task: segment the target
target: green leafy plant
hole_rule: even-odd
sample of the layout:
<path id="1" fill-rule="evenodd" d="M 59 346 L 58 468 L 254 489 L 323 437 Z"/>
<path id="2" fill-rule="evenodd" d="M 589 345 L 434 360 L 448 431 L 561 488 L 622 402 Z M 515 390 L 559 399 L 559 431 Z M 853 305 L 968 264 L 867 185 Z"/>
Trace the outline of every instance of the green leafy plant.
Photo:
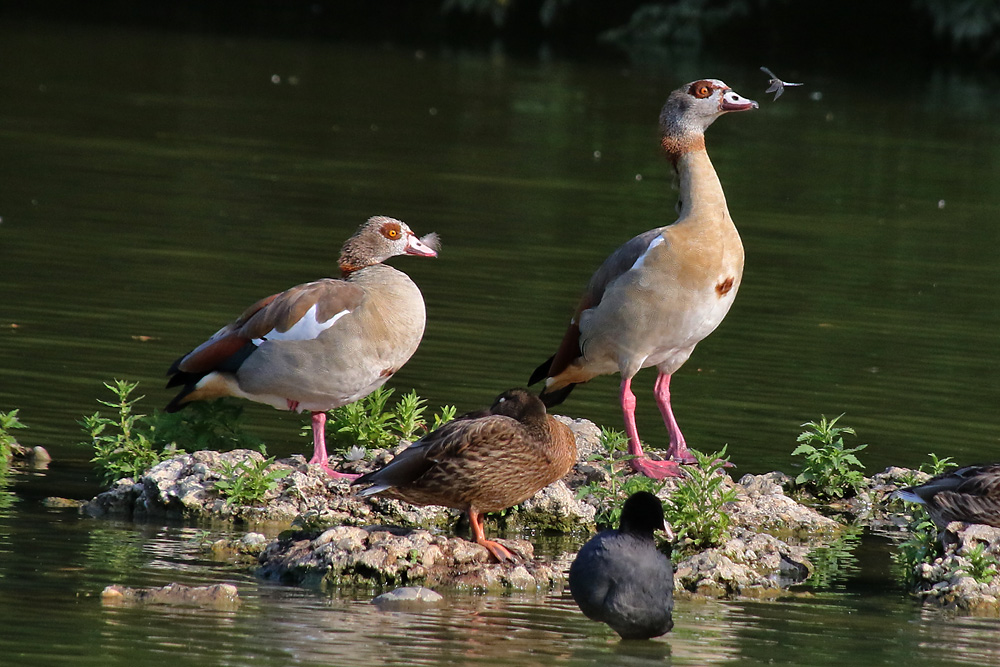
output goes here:
<path id="1" fill-rule="evenodd" d="M 242 423 L 244 404 L 223 398 L 207 402 L 199 401 L 188 404 L 183 411 L 172 413 L 157 411 L 145 419 L 151 439 L 159 449 L 174 448 L 187 451 L 243 449 L 258 449 L 262 444 L 260 439 L 244 430 Z"/>
<path id="2" fill-rule="evenodd" d="M 155 411 L 152 415 L 136 414 L 136 404 L 145 397 L 132 395 L 139 383 L 116 379 L 111 383 L 103 383 L 116 396 L 114 401 L 98 400 L 101 404 L 116 410 L 117 414 L 111 417 L 103 416 L 100 411 L 80 422 L 90 438 L 90 444 L 94 449 L 94 457 L 90 460 L 98 466 L 103 483 L 110 483 L 122 477 L 137 478 L 161 461 L 176 454 L 178 450 L 225 450 L 237 448 L 256 448 L 262 446 L 258 438 L 245 433 L 240 422 L 243 406 L 223 400 L 193 403 L 182 413 L 171 414 Z"/>
<path id="3" fill-rule="evenodd" d="M 925 473 L 933 477 L 938 475 L 957 465 L 952 462 L 952 457 L 946 457 L 940 458 L 934 453 L 929 453 L 930 462 L 924 463 L 919 466 L 918 471 Z M 916 472 L 909 472 L 901 476 L 898 483 L 901 487 L 918 486 L 921 482 L 920 477 Z"/>
<path id="4" fill-rule="evenodd" d="M 590 502 L 598 509 L 594 520 L 599 527 L 615 527 L 619 524 L 622 505 L 629 495 L 642 490 L 657 494 L 665 483 L 654 480 L 643 475 L 630 474 L 628 461 L 633 457 L 627 454 L 627 439 L 623 432 L 602 427 L 599 441 L 600 445 L 599 450 L 586 459 L 605 473 L 607 480 L 598 480 L 581 485 L 576 493 L 578 500 L 590 496 Z"/>
<path id="5" fill-rule="evenodd" d="M 144 396 L 130 397 L 138 383 L 115 379 L 113 383 L 103 384 L 117 396 L 115 401 L 98 400 L 100 404 L 116 409 L 116 417 L 105 417 L 98 411 L 94 415 L 84 418 L 81 423 L 90 438 L 95 453 L 91 461 L 97 464 L 103 483 L 109 483 L 121 477 L 136 478 L 173 453 L 173 448 L 158 449 L 149 436 L 148 426 L 144 422 L 145 415 L 134 413 L 135 404 Z"/>
<path id="6" fill-rule="evenodd" d="M 819 422 L 808 422 L 801 425 L 808 429 L 800 434 L 797 439 L 798 445 L 791 455 L 804 455 L 806 460 L 802 473 L 794 480 L 797 485 L 810 487 L 818 497 L 830 499 L 842 498 L 855 492 L 864 485 L 864 477 L 862 471 L 853 468 L 864 468 L 855 453 L 866 448 L 865 444 L 850 448 L 844 445 L 842 434 L 856 434 L 853 428 L 835 426 L 842 415 L 828 421 L 824 414 Z"/>
<path id="7" fill-rule="evenodd" d="M 696 459 L 696 465 L 685 467 L 686 477 L 681 480 L 664 503 L 666 519 L 675 531 L 675 543 L 681 551 L 696 551 L 722 543 L 729 535 L 730 517 L 723 506 L 738 499 L 735 488 L 725 486 L 730 477 L 722 471 L 728 461 L 725 445 L 720 452 L 707 454 L 691 450 Z"/>
<path id="8" fill-rule="evenodd" d="M 5 461 L 12 456 L 17 441 L 11 431 L 14 429 L 23 429 L 28 427 L 18 420 L 18 410 L 15 409 L 7 412 L 0 412 L 0 459 Z"/>
<path id="9" fill-rule="evenodd" d="M 946 457 L 940 458 L 934 453 L 927 454 L 931 460 L 929 464 L 923 464 L 919 467 L 920 471 L 925 472 L 932 476 L 936 476 L 958 465 L 953 462 L 952 457 Z"/>
<path id="10" fill-rule="evenodd" d="M 276 458 L 267 456 L 266 449 L 262 444 L 259 449 L 263 457 L 260 461 L 250 457 L 237 462 L 223 462 L 219 471 L 220 479 L 214 482 L 215 489 L 230 503 L 241 505 L 254 504 L 262 500 L 267 493 L 277 488 L 279 480 L 287 476 L 291 471 L 287 469 L 270 469 Z"/>
<path id="11" fill-rule="evenodd" d="M 456 406 L 452 405 L 446 405 L 441 408 L 439 412 L 433 415 L 433 422 L 429 429 L 429 432 L 433 432 L 445 424 L 455 419 L 457 410 Z"/>
<path id="12" fill-rule="evenodd" d="M 972 577 L 976 582 L 985 584 L 992 582 L 998 574 L 998 567 L 1000 567 L 1000 561 L 986 549 L 986 544 L 979 542 L 967 549 L 963 555 L 968 565 L 960 564 L 960 561 L 954 561 L 950 574 L 959 574 Z"/>
<path id="13" fill-rule="evenodd" d="M 936 526 L 922 507 L 915 507 L 913 517 L 907 527 L 908 537 L 897 545 L 897 549 L 892 553 L 892 558 L 902 582 L 909 587 L 913 587 L 917 581 L 917 568 L 920 564 L 934 561 L 941 554 L 941 547 L 937 537 L 938 531 Z"/>
<path id="14" fill-rule="evenodd" d="M 411 391 L 403 395 L 397 403 L 391 422 L 392 427 L 398 432 L 403 439 L 413 440 L 415 435 L 422 429 L 426 429 L 426 424 L 423 418 L 426 401 L 418 397 L 415 391 Z"/>
<path id="15" fill-rule="evenodd" d="M 388 402 L 394 390 L 380 387 L 365 398 L 330 411 L 330 421 L 327 427 L 329 448 L 341 451 L 350 451 L 354 448 L 390 448 L 398 444 L 399 439 L 413 440 L 429 430 L 424 416 L 427 402 L 412 391 L 404 395 L 391 409 Z M 433 430 L 453 419 L 456 411 L 455 406 L 444 406 L 439 413 L 433 416 L 434 422 Z M 310 427 L 306 426 L 302 432 L 309 433 Z"/>

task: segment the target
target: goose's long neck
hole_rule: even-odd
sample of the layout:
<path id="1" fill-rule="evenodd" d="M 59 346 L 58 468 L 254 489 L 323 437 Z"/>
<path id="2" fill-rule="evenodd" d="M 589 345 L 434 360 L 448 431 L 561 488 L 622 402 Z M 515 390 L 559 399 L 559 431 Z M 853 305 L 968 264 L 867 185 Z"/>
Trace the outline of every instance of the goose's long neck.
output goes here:
<path id="1" fill-rule="evenodd" d="M 679 216 L 678 223 L 690 218 L 702 220 L 717 220 L 721 223 L 727 221 L 731 224 L 725 197 L 721 184 L 702 142 L 701 147 L 670 156 L 675 165 L 679 179 L 679 201 L 678 208 Z"/>

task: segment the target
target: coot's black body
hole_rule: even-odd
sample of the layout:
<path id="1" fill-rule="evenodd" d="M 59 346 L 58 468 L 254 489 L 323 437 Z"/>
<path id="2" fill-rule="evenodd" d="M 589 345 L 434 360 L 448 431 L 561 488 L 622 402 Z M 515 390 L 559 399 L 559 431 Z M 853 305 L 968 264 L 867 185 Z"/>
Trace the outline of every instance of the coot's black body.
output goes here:
<path id="1" fill-rule="evenodd" d="M 630 497 L 624 505 L 619 529 L 603 531 L 585 544 L 572 564 L 569 574 L 569 586 L 574 599 L 584 614 L 593 620 L 606 623 L 624 639 L 646 639 L 666 634 L 673 626 L 673 567 L 669 558 L 657 549 L 653 534 L 655 530 L 665 529 L 663 510 L 659 499 L 651 493 L 639 492 Z"/>

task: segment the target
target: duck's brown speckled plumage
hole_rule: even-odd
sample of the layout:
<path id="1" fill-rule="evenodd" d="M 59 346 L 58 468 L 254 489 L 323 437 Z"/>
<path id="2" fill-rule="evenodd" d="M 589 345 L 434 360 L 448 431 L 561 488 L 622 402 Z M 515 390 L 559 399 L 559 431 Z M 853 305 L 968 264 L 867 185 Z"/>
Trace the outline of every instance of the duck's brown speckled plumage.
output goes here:
<path id="1" fill-rule="evenodd" d="M 952 521 L 983 524 L 1000 528 L 1000 462 L 967 466 L 940 474 L 921 485 L 901 490 L 899 494 L 903 499 L 923 504 L 934 522 L 942 530 Z"/>
<path id="2" fill-rule="evenodd" d="M 418 505 L 443 505 L 468 512 L 477 542 L 488 548 L 500 561 L 510 557 L 506 550 L 482 537 L 482 513 L 502 510 L 528 499 L 541 489 L 564 476 L 577 460 L 576 440 L 568 427 L 547 414 L 544 405 L 537 397 L 522 389 L 512 389 L 500 395 L 489 410 L 464 415 L 418 441 L 402 452 L 383 468 L 355 480 L 354 484 L 371 484 L 361 495 L 380 493 Z"/>

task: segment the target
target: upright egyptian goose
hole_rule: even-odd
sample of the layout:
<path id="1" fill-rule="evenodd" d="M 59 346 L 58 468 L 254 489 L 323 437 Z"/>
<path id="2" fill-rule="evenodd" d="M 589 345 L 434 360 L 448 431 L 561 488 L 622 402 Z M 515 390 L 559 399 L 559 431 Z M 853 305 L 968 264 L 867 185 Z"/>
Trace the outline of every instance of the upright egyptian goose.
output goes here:
<path id="1" fill-rule="evenodd" d="M 419 240 L 404 222 L 378 215 L 369 219 L 344 243 L 339 262 L 342 279 L 324 279 L 297 286 L 261 300 L 170 366 L 168 387 L 183 385 L 182 391 L 165 407 L 167 412 L 175 412 L 191 401 L 233 396 L 271 405 L 281 410 L 312 411 L 314 450 L 310 463 L 317 464 L 333 477 L 346 476 L 329 468 L 325 440 L 326 411 L 359 400 L 383 384 L 407 362 L 420 344 L 425 325 L 425 310 L 421 292 L 407 275 L 381 262 L 399 254 L 436 258 L 437 237 L 433 233 Z"/>
<path id="2" fill-rule="evenodd" d="M 664 634 L 672 629 L 674 571 L 670 558 L 658 550 L 654 538 L 654 530 L 667 530 L 661 501 L 650 492 L 637 492 L 627 499 L 622 510 L 620 529 L 602 531 L 581 548 L 570 568 L 569 583 L 571 594 L 583 613 L 593 620 L 606 623 L 624 639 L 647 639 Z"/>
<path id="3" fill-rule="evenodd" d="M 739 235 L 729 213 L 723 190 L 705 148 L 704 131 L 721 114 L 757 108 L 757 103 L 739 95 L 721 81 L 709 78 L 688 84 L 671 93 L 660 114 L 661 142 L 679 177 L 678 219 L 673 224 L 650 230 L 631 239 L 610 255 L 592 277 L 557 352 L 535 370 L 528 384 L 546 379 L 540 396 L 549 408 L 563 401 L 575 385 L 599 375 L 619 372 L 622 378 L 620 396 L 633 468 L 653 478 L 681 475 L 677 461 L 689 462 L 693 460 L 671 409 L 669 386 L 671 376 L 688 358 L 696 345 L 720 324 L 733 302 L 742 278 L 744 251 Z M 654 461 L 644 454 L 635 423 L 636 398 L 629 387 L 638 370 L 653 366 L 659 369 L 654 394 L 669 434 L 668 461 Z"/>
<path id="4" fill-rule="evenodd" d="M 940 474 L 921 485 L 899 490 L 895 494 L 904 500 L 924 505 L 933 521 L 942 532 L 951 521 L 983 524 L 1000 528 L 1000 463 L 967 466 Z"/>
<path id="5" fill-rule="evenodd" d="M 501 544 L 486 539 L 483 524 L 483 513 L 498 511 L 522 502 L 553 482 L 565 476 L 577 459 L 575 438 L 569 428 L 549 415 L 540 399 L 523 389 L 511 389 L 498 396 L 490 409 L 464 415 L 434 431 L 404 450 L 383 468 L 356 479 L 354 485 L 373 485 L 359 492 L 362 497 L 380 493 L 417 505 L 441 505 L 465 511 L 469 517 L 474 539 L 502 563 L 514 559 L 513 554 Z"/>

